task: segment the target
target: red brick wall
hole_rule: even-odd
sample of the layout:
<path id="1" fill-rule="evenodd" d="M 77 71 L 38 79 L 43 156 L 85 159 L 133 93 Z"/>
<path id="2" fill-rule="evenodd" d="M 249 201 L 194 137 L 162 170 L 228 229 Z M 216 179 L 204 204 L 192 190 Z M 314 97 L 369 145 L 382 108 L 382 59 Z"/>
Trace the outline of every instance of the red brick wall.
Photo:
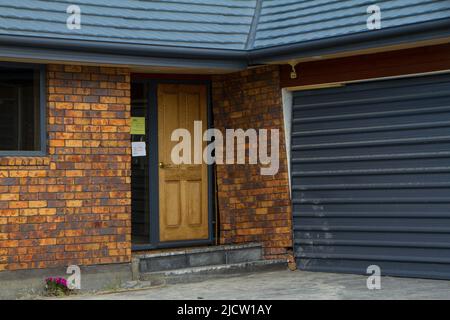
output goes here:
<path id="1" fill-rule="evenodd" d="M 47 108 L 48 156 L 41 158 L 0 157 L 0 270 L 10 270 L 64 266 L 71 264 L 84 265 L 129 262 L 131 257 L 131 239 L 130 140 L 129 128 L 130 108 L 130 75 L 127 69 L 73 66 L 49 65 L 48 70 L 48 104 Z"/>
<path id="2" fill-rule="evenodd" d="M 277 176 L 261 176 L 259 165 L 217 165 L 218 206 L 220 225 L 220 243 L 232 243 L 263 242 L 265 250 L 265 257 L 269 259 L 284 257 L 286 249 L 292 246 L 291 213 L 285 145 L 283 117 L 278 66 L 268 66 L 233 74 L 214 77 L 213 82 L 213 102 L 215 127 L 221 130 L 241 128 L 245 130 L 251 128 L 280 129 L 280 168 Z"/>

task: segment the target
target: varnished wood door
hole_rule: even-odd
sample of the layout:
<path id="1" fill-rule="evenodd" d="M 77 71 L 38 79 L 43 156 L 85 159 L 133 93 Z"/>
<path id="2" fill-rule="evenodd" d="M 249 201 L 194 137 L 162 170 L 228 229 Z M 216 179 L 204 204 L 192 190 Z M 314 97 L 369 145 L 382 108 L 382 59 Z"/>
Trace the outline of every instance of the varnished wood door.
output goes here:
<path id="1" fill-rule="evenodd" d="M 202 121 L 204 131 L 207 127 L 207 88 L 203 85 L 159 84 L 158 88 L 158 118 L 159 184 L 159 225 L 161 242 L 172 241 L 183 241 L 209 239 L 208 202 L 208 191 L 207 166 L 202 160 L 202 164 L 187 164 L 176 165 L 172 162 L 171 155 L 172 149 L 178 142 L 172 142 L 171 137 L 173 130 L 181 128 L 188 129 L 191 134 L 191 145 L 192 163 L 194 162 L 194 121 Z"/>

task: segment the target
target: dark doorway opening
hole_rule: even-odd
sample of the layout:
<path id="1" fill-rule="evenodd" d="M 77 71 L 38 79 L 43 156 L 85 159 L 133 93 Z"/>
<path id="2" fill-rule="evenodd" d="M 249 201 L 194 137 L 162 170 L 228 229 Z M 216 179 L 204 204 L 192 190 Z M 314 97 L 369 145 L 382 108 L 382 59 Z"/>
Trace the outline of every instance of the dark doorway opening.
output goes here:
<path id="1" fill-rule="evenodd" d="M 132 189 L 132 249 L 136 251 L 169 248 L 180 248 L 192 246 L 214 245 L 216 237 L 215 182 L 215 172 L 214 165 L 210 165 L 207 170 L 208 192 L 208 238 L 193 240 L 162 241 L 160 235 L 159 181 L 160 177 L 159 171 L 158 146 L 158 100 L 157 96 L 158 86 L 165 84 L 186 84 L 207 86 L 207 127 L 211 127 L 213 122 L 210 95 L 211 86 L 209 81 L 201 80 L 186 80 L 154 79 L 135 77 L 131 84 L 131 138 L 134 145 L 138 143 L 142 147 L 145 142 L 145 154 L 132 155 L 132 179 L 131 183 Z"/>

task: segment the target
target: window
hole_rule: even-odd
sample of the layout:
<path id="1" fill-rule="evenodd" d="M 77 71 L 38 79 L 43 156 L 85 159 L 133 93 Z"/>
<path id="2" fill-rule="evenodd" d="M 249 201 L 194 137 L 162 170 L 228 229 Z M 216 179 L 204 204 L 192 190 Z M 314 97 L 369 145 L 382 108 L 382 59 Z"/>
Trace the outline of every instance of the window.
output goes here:
<path id="1" fill-rule="evenodd" d="M 45 109 L 44 86 L 45 79 L 43 67 L 17 64 L 0 64 L 0 155 L 37 155 L 45 152 Z"/>

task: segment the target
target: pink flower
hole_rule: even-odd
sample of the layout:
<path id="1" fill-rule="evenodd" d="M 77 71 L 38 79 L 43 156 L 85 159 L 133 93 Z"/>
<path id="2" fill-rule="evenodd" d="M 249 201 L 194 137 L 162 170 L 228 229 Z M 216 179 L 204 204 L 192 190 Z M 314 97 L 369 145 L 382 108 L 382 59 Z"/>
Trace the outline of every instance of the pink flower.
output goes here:
<path id="1" fill-rule="evenodd" d="M 57 277 L 53 278 L 54 277 L 49 277 L 44 280 L 48 283 L 50 283 L 49 282 L 66 287 L 67 287 L 67 281 L 66 279 L 61 277 Z"/>

